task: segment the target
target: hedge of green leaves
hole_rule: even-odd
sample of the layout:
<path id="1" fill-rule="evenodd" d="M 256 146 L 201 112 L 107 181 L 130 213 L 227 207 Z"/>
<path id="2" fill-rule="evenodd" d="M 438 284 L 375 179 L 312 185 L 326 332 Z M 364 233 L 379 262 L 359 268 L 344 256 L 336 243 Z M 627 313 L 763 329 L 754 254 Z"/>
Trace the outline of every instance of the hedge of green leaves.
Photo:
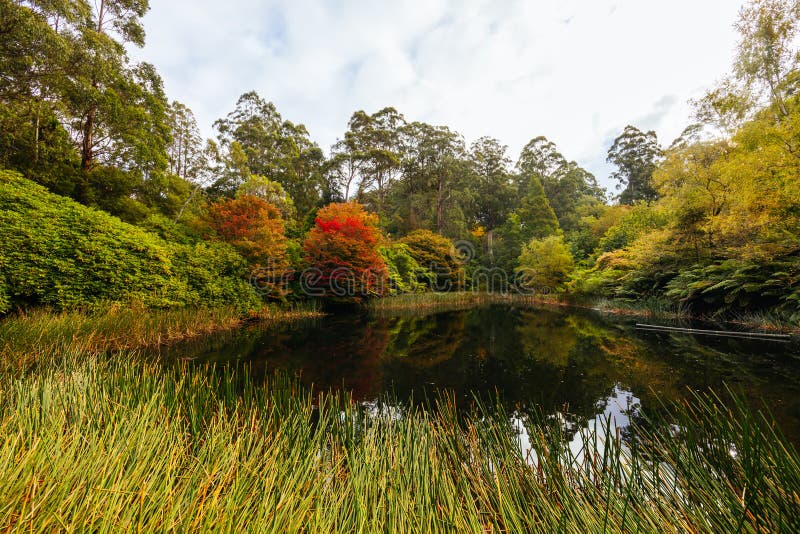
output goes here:
<path id="1" fill-rule="evenodd" d="M 103 302 L 122 302 L 137 300 L 154 307 L 168 307 L 192 304 L 211 305 L 236 303 L 246 308 L 258 305 L 258 297 L 247 282 L 247 262 L 228 245 L 214 242 L 173 243 L 101 211 L 86 207 L 67 198 L 50 193 L 44 188 L 10 171 L 0 171 L 0 313 L 19 307 L 45 305 L 61 309 Z"/>

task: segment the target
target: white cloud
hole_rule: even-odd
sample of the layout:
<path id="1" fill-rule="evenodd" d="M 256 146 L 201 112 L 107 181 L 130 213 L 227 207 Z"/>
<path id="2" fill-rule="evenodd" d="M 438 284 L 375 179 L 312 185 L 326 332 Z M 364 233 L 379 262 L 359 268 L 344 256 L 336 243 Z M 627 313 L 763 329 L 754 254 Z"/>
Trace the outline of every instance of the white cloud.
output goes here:
<path id="1" fill-rule="evenodd" d="M 145 20 L 147 46 L 132 55 L 155 64 L 164 78 L 170 98 L 180 100 L 194 110 L 205 133 L 210 136 L 213 121 L 230 111 L 240 93 L 253 89 L 274 102 L 284 117 L 305 124 L 316 141 L 326 150 L 344 131 L 351 113 L 361 108 L 369 112 L 391 105 L 411 119 L 446 125 L 464 134 L 468 141 L 490 134 L 509 146 L 513 159 L 528 140 L 542 134 L 555 141 L 566 156 L 580 161 L 608 185 L 605 152 L 616 134 L 628 123 L 655 130 L 666 145 L 688 124 L 690 111 L 686 102 L 728 71 L 736 37 L 732 28 L 740 3 L 732 0 L 567 0 L 556 2 L 545 0 L 453 0 L 361 1 L 349 0 L 241 1 L 171 0 L 154 3 Z"/>

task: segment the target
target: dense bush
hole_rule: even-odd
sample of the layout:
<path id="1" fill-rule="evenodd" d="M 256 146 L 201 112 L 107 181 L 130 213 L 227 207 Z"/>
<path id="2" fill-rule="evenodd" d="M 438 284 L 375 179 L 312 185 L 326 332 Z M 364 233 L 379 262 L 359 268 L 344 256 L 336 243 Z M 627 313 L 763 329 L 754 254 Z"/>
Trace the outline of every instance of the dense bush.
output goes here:
<path id="1" fill-rule="evenodd" d="M 389 271 L 390 291 L 395 294 L 421 292 L 429 287 L 435 275 L 431 270 L 425 269 L 412 257 L 406 244 L 402 243 L 394 243 L 390 245 L 380 247 L 379 251 Z"/>
<path id="2" fill-rule="evenodd" d="M 755 308 L 777 308 L 796 313 L 800 299 L 800 259 L 795 256 L 778 259 L 768 265 L 752 262 L 732 259 L 684 270 L 667 284 L 666 296 L 674 300 L 684 303 L 695 312 L 734 312 Z"/>
<path id="3" fill-rule="evenodd" d="M 618 223 L 610 227 L 600 240 L 598 250 L 603 253 L 626 247 L 633 243 L 638 237 L 648 232 L 662 227 L 668 224 L 669 218 L 663 210 L 652 209 L 649 205 L 643 203 L 634 206 L 624 215 Z"/>
<path id="4" fill-rule="evenodd" d="M 449 239 L 428 230 L 416 230 L 401 239 L 401 243 L 407 245 L 409 253 L 420 266 L 433 273 L 434 277 L 430 276 L 424 272 L 418 281 L 428 284 L 432 289 L 443 290 L 459 289 L 463 286 L 464 274 L 463 266 L 458 260 L 454 246 Z"/>
<path id="5" fill-rule="evenodd" d="M 196 304 L 239 303 L 244 307 L 258 305 L 257 296 L 246 282 L 247 262 L 230 247 L 221 243 L 170 243 L 156 235 L 121 221 L 117 218 L 54 194 L 13 172 L 0 170 L 0 308 L 3 313 L 16 306 L 44 305 L 66 308 L 105 301 L 122 301 L 139 300 L 150 306 L 164 307 Z"/>

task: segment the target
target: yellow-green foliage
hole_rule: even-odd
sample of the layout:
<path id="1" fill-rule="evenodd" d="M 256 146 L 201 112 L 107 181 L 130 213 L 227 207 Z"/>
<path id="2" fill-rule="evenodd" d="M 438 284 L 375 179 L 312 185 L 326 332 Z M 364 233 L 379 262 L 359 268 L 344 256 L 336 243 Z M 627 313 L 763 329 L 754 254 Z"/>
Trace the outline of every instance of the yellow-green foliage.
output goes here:
<path id="1" fill-rule="evenodd" d="M 800 307 L 800 160 L 798 156 L 800 133 L 800 101 L 795 97 L 785 102 L 790 116 L 777 120 L 772 109 L 764 109 L 729 139 L 680 144 L 669 151 L 652 178 L 661 198 L 652 205 L 637 206 L 607 231 L 601 242 L 595 267 L 584 271 L 576 282 L 575 289 L 585 292 L 634 299 L 650 296 L 666 296 L 674 302 L 690 305 L 695 311 L 708 312 L 750 310 L 778 307 L 795 314 Z"/>
<path id="2" fill-rule="evenodd" d="M 519 271 L 526 286 L 537 290 L 552 289 L 561 289 L 574 267 L 573 259 L 567 246 L 564 242 L 563 237 L 558 234 L 540 239 L 534 239 L 524 246 L 519 259 Z"/>
<path id="3" fill-rule="evenodd" d="M 463 267 L 458 260 L 453 243 L 447 238 L 428 230 L 417 230 L 402 238 L 400 242 L 406 245 L 411 256 L 424 270 L 418 280 L 430 285 L 430 287 L 439 290 L 454 290 L 460 288 L 465 275 Z M 430 277 L 432 271 L 436 276 Z"/>
<path id="4" fill-rule="evenodd" d="M 218 243 L 172 243 L 142 229 L 123 222 L 107 213 L 83 206 L 69 199 L 49 193 L 46 189 L 10 171 L 0 171 L 0 313 L 17 306 L 44 305 L 67 308 L 105 301 L 140 301 L 150 306 L 164 307 L 203 303 L 210 305 L 233 303 L 245 307 L 258 305 L 257 296 L 247 283 L 247 262 L 229 246 Z"/>

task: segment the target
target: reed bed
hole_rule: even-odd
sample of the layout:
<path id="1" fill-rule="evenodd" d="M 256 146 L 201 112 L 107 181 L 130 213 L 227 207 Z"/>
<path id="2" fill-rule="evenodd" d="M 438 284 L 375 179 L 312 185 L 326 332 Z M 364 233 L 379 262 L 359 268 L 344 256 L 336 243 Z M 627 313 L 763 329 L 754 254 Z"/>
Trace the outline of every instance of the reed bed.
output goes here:
<path id="1" fill-rule="evenodd" d="M 576 303 L 576 306 L 589 308 L 598 311 L 619 315 L 624 315 L 639 316 L 658 319 L 672 319 L 683 320 L 692 318 L 691 314 L 688 309 L 667 301 L 655 298 L 648 298 L 633 302 L 614 299 L 599 298 L 592 300 L 585 304 Z"/>
<path id="2" fill-rule="evenodd" d="M 414 312 L 429 313 L 433 312 L 456 311 L 494 304 L 514 304 L 518 305 L 551 304 L 557 304 L 561 303 L 557 296 L 551 295 L 526 295 L 510 293 L 498 293 L 461 291 L 463 292 L 433 292 L 409 294 L 404 294 L 373 300 L 368 305 L 370 310 L 379 314 L 383 313 Z"/>
<path id="3" fill-rule="evenodd" d="M 616 532 L 797 532 L 800 525 L 800 459 L 769 419 L 735 401 L 725 406 L 715 397 L 698 397 L 690 403 L 670 406 L 668 419 L 646 419 L 619 436 L 607 424 L 575 434 L 567 431 L 556 416 L 534 412 L 516 415 L 528 431 L 530 451 L 523 447 L 510 417 L 497 405 L 477 402 L 473 412 L 465 417 L 446 395 L 424 407 L 353 403 L 344 393 L 314 394 L 282 374 L 258 380 L 244 369 L 150 363 L 131 354 L 123 358 L 66 358 L 50 368 L 15 378 L 2 374 L 0 384 L 0 531 L 184 532 L 188 531 L 317 532 Z"/>
<path id="4" fill-rule="evenodd" d="M 756 327 L 766 331 L 790 333 L 796 335 L 800 335 L 800 314 L 785 312 L 777 310 L 768 310 L 766 311 L 741 313 L 736 315 L 727 322 L 747 327 Z"/>
<path id="5" fill-rule="evenodd" d="M 300 319 L 322 315 L 317 309 L 310 306 L 289 308 L 266 306 L 260 310 L 244 313 L 234 306 L 212 307 L 192 307 L 158 310 L 135 304 L 126 306 L 116 304 L 91 310 L 54 311 L 42 309 L 9 317 L 0 322 L 0 370 L 24 369 L 35 363 L 50 360 L 53 355 L 76 354 L 92 355 L 118 351 L 152 348 L 239 327 L 247 321 L 272 322 Z"/>

